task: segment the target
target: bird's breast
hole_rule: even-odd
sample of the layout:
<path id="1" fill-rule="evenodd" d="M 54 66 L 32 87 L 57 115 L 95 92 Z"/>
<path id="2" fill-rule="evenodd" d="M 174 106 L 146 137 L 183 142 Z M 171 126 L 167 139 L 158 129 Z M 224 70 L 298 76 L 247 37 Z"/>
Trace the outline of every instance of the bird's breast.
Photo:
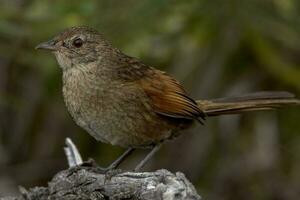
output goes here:
<path id="1" fill-rule="evenodd" d="M 176 119 L 169 120 L 168 118 L 157 115 L 153 110 L 147 96 L 135 85 L 127 84 L 108 79 L 109 76 L 96 74 L 78 69 L 74 70 L 73 69 L 63 73 L 63 94 L 66 105 L 71 115 L 77 124 L 83 128 L 98 140 L 116 145 L 127 147 L 130 146 L 147 146 L 170 137 L 178 125 Z"/>
<path id="2" fill-rule="evenodd" d="M 95 125 L 100 123 L 105 119 L 98 116 L 105 112 L 107 103 L 105 102 L 107 98 L 104 98 L 106 88 L 104 83 L 102 83 L 102 80 L 96 77 L 93 73 L 78 69 L 71 69 L 63 73 L 63 94 L 65 103 L 69 112 L 74 120 L 79 126 L 83 128 L 98 140 L 105 142 L 109 142 L 100 134 L 100 130 L 93 130 Z"/>

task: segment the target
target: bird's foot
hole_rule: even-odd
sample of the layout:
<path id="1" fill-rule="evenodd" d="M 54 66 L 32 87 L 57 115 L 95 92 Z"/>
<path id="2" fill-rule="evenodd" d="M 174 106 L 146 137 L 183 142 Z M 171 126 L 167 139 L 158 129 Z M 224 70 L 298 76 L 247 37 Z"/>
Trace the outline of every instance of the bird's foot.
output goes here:
<path id="1" fill-rule="evenodd" d="M 94 159 L 91 158 L 86 161 L 85 161 L 80 165 L 78 166 L 84 167 L 93 168 L 92 171 L 96 173 L 99 173 L 104 174 L 109 176 L 113 176 L 115 175 L 123 172 L 123 170 L 116 167 L 118 166 L 114 165 L 113 164 L 105 168 L 103 167 L 98 166 L 98 165 Z"/>
<path id="2" fill-rule="evenodd" d="M 72 174 L 80 170 L 85 169 L 92 172 L 96 173 L 103 174 L 111 173 L 113 171 L 118 170 L 109 166 L 109 167 L 104 168 L 104 167 L 97 166 L 99 165 L 92 159 L 87 159 L 89 160 L 85 161 L 78 165 L 73 166 L 69 168 L 70 174 Z"/>
<path id="3" fill-rule="evenodd" d="M 88 167 L 97 167 L 98 166 L 95 160 L 91 158 L 87 159 L 89 160 L 83 162 L 79 165 L 77 166 Z"/>
<path id="4" fill-rule="evenodd" d="M 124 170 L 120 169 L 111 169 L 107 171 L 106 170 L 105 176 L 105 180 L 111 180 L 111 178 L 115 176 L 124 172 Z"/>

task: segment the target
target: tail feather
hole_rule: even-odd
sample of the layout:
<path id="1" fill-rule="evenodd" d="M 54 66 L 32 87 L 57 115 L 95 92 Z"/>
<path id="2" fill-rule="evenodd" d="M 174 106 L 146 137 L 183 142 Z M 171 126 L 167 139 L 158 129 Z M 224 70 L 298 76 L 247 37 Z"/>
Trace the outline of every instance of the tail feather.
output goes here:
<path id="1" fill-rule="evenodd" d="M 284 92 L 280 91 L 276 92 L 272 92 L 266 91 L 268 92 L 260 92 L 252 93 L 240 96 L 223 98 L 208 100 L 198 100 L 197 102 L 200 109 L 208 116 L 213 116 L 229 114 L 238 114 L 244 112 L 262 110 L 266 110 L 279 108 L 284 106 L 293 105 L 300 105 L 300 100 L 294 97 L 296 96 L 288 92 Z"/>

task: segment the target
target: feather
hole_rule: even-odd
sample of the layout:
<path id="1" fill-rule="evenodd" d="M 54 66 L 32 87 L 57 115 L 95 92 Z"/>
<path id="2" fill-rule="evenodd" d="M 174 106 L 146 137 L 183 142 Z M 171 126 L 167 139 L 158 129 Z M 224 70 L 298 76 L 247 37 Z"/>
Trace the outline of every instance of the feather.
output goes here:
<path id="1" fill-rule="evenodd" d="M 165 73 L 157 70 L 156 69 L 155 73 L 151 73 L 148 77 L 138 80 L 141 86 L 146 94 L 150 99 L 152 105 L 156 113 L 167 116 L 176 118 L 199 119 L 199 123 L 203 123 L 200 119 L 204 120 L 205 115 L 198 106 L 196 102 L 188 96 L 183 88 L 180 83 Z"/>
<path id="2" fill-rule="evenodd" d="M 278 108 L 289 105 L 300 105 L 300 100 L 295 98 L 293 94 L 287 92 L 279 91 L 268 91 L 264 92 L 259 92 L 233 97 L 228 97 L 210 100 L 198 100 L 197 102 L 199 106 L 204 112 L 208 116 L 216 116 L 226 114 L 237 114 L 250 111 L 264 110 L 268 110 Z"/>

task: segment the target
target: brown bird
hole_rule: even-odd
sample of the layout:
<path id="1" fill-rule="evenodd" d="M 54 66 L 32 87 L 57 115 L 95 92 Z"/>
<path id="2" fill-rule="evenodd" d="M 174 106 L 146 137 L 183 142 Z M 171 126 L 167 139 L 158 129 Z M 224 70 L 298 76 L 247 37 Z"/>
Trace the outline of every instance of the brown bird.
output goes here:
<path id="1" fill-rule="evenodd" d="M 137 165 L 136 170 L 140 170 L 159 148 L 164 141 L 172 139 L 180 134 L 181 130 L 189 128 L 195 120 L 202 124 L 206 117 L 227 114 L 235 114 L 250 111 L 271 109 L 294 104 L 300 104 L 300 101 L 288 92 L 259 92 L 236 97 L 208 100 L 194 100 L 188 95 L 179 82 L 164 72 L 146 65 L 137 59 L 126 55 L 114 47 L 95 30 L 87 27 L 72 27 L 59 34 L 50 41 L 39 44 L 35 49 L 45 49 L 53 52 L 63 72 L 63 94 L 65 103 L 71 115 L 76 123 L 99 141 L 128 148 L 129 149 L 106 169 L 116 168 L 134 149 L 148 147 L 152 149 L 148 155 Z"/>

